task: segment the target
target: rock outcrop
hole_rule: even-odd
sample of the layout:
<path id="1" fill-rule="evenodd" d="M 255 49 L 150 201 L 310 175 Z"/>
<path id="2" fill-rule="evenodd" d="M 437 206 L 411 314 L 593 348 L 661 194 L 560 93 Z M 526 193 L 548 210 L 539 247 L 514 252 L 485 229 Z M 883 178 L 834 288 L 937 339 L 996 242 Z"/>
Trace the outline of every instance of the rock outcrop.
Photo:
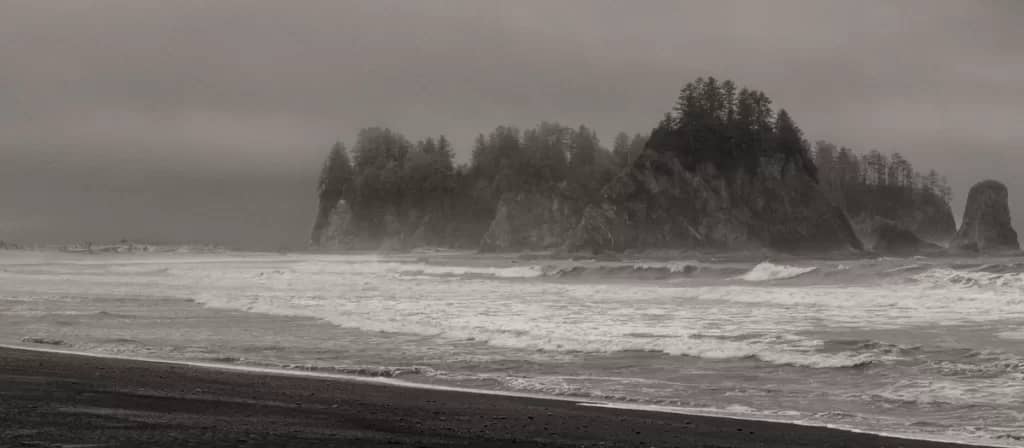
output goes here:
<path id="1" fill-rule="evenodd" d="M 863 249 L 844 213 L 829 200 L 798 160 L 764 159 L 757 175 L 742 171 L 727 175 L 722 174 L 706 163 L 691 170 L 684 168 L 675 156 L 648 150 L 639 156 L 631 168 L 619 175 L 602 191 L 603 201 L 587 208 L 567 244 L 568 250 L 619 251 L 630 249 L 663 249 L 776 250 L 786 252 L 821 252 Z"/>
<path id="2" fill-rule="evenodd" d="M 944 245 L 954 238 L 957 231 L 955 220 L 950 206 L 938 195 L 930 192 L 917 192 L 911 195 L 887 194 L 882 190 L 875 194 L 867 197 L 859 210 L 847 209 L 848 216 L 859 238 L 868 246 L 873 246 L 879 237 L 878 231 L 885 224 L 893 224 L 916 235 L 920 239 L 937 244 Z"/>
<path id="3" fill-rule="evenodd" d="M 351 211 L 346 201 L 340 200 L 332 206 L 327 206 L 320 204 L 311 237 L 311 244 L 316 247 L 329 248 L 347 248 L 351 236 L 349 230 L 351 226 Z"/>
<path id="4" fill-rule="evenodd" d="M 924 240 L 933 243 L 945 245 L 955 236 L 957 230 L 956 223 L 952 210 L 949 204 L 935 193 L 918 199 L 914 207 L 902 213 L 896 215 L 896 222 L 900 223 Z"/>
<path id="5" fill-rule="evenodd" d="M 917 236 L 914 232 L 894 222 L 888 221 L 880 221 L 872 232 L 876 237 L 872 250 L 879 253 L 897 255 L 910 255 L 925 252 L 937 252 L 943 250 L 940 246 L 923 240 Z"/>
<path id="6" fill-rule="evenodd" d="M 326 250 L 369 250 L 402 251 L 426 247 L 462 249 L 476 249 L 488 222 L 450 214 L 444 214 L 437 210 L 425 212 L 418 208 L 409 208 L 404 215 L 393 209 L 385 209 L 375 221 L 358 221 L 352 206 L 345 200 L 340 200 L 332 207 L 319 207 L 311 235 L 311 247 Z"/>
<path id="7" fill-rule="evenodd" d="M 498 203 L 494 217 L 479 246 L 482 251 L 511 251 L 553 249 L 562 246 L 579 221 L 579 212 L 573 210 L 571 201 L 564 198 L 556 192 L 548 193 L 531 192 L 527 193 L 505 194 Z"/>
<path id="8" fill-rule="evenodd" d="M 950 247 L 958 250 L 987 252 L 1014 251 L 1020 249 L 1018 235 L 1012 227 L 1008 199 L 1008 189 L 1004 184 L 993 180 L 988 180 L 979 183 L 972 187 L 969 193 L 961 227 Z"/>

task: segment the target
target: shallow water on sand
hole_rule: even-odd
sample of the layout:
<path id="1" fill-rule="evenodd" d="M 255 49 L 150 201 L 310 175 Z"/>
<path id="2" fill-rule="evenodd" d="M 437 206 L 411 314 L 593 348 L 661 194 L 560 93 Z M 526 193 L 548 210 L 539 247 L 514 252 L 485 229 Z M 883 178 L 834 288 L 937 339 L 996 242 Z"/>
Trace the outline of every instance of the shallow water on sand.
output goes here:
<path id="1" fill-rule="evenodd" d="M 95 353 L 395 377 L 415 382 L 575 397 L 597 401 L 834 426 L 918 437 L 1012 446 L 1024 444 L 1024 260 L 887 259 L 852 261 L 765 263 L 549 261 L 450 254 L 394 256 L 362 255 L 179 254 L 89 255 L 0 251 L 0 343 L 51 347 Z"/>

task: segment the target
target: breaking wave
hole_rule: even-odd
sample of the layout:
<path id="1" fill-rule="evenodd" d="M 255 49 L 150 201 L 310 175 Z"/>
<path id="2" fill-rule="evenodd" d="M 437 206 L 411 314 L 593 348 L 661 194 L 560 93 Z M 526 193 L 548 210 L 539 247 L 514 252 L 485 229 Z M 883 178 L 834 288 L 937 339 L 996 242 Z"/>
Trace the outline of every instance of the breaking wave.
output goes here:
<path id="1" fill-rule="evenodd" d="M 748 272 L 740 276 L 741 279 L 750 282 L 759 282 L 768 281 L 789 279 L 804 275 L 816 271 L 817 267 L 800 267 L 784 265 L 779 265 L 768 262 L 762 262 Z"/>
<path id="2" fill-rule="evenodd" d="M 287 269 L 277 269 L 256 272 L 254 276 L 258 278 L 268 277 L 281 278 L 304 278 L 310 275 L 331 275 L 336 274 L 359 275 L 383 275 L 403 277 L 467 277 L 490 278 L 535 278 L 545 275 L 546 267 L 538 265 L 504 266 L 470 266 L 439 264 L 434 264 L 427 262 L 405 262 L 379 261 L 372 258 L 355 262 L 316 261 L 299 264 Z"/>
<path id="3" fill-rule="evenodd" d="M 382 274 L 404 279 L 446 278 L 451 279 L 542 279 L 592 281 L 676 281 L 699 280 L 716 284 L 755 283 L 769 283 L 800 278 L 802 284 L 817 284 L 876 285 L 880 282 L 903 284 L 910 282 L 933 286 L 1009 288 L 1017 292 L 1024 290 L 1024 263 L 993 264 L 945 265 L 917 260 L 879 260 L 851 265 L 823 263 L 811 266 L 803 266 L 764 262 L 752 266 L 744 263 L 710 263 L 694 261 L 620 263 L 614 262 L 553 262 L 542 264 L 487 266 L 436 264 L 429 261 L 383 262 L 370 259 L 357 263 L 320 262 L 297 266 L 292 270 L 279 270 L 257 273 L 258 280 L 270 276 L 285 278 L 299 278 L 307 274 Z"/>
<path id="4" fill-rule="evenodd" d="M 694 278 L 725 278 L 743 273 L 746 270 L 740 267 L 724 266 L 717 266 L 695 262 L 670 262 L 666 263 L 646 263 L 595 265 L 576 265 L 550 268 L 546 270 L 545 276 L 566 279 L 595 280 L 660 280 Z"/>

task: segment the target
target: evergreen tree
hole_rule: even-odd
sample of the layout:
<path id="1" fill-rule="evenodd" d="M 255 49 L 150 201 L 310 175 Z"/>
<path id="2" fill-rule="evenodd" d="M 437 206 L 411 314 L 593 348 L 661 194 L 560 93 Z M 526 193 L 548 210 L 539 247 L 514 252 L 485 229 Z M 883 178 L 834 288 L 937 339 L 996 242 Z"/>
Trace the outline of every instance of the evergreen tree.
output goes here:
<path id="1" fill-rule="evenodd" d="M 841 147 L 830 165 L 828 160 L 836 145 L 820 140 L 816 145 L 815 158 L 820 170 L 821 183 L 832 200 L 851 215 L 869 214 L 892 218 L 907 208 L 914 207 L 916 202 L 933 204 L 938 201 L 949 203 L 951 192 L 943 189 L 939 175 L 933 170 L 924 175 L 915 171 L 912 163 L 898 152 L 888 156 L 877 150 L 873 150 L 859 158 L 850 148 Z"/>
<path id="2" fill-rule="evenodd" d="M 630 161 L 629 159 L 630 164 L 642 153 L 647 146 L 648 141 L 648 137 L 642 134 L 636 132 L 630 141 L 629 147 Z"/>
<path id="3" fill-rule="evenodd" d="M 938 193 L 939 189 L 940 178 L 937 172 L 933 168 L 924 178 L 924 187 L 928 192 Z"/>
<path id="4" fill-rule="evenodd" d="M 820 140 L 815 143 L 814 160 L 817 170 L 820 182 L 827 193 L 834 198 L 839 190 L 841 182 L 841 177 L 837 172 L 840 168 L 839 163 L 837 159 L 836 146 L 826 141 Z"/>
<path id="5" fill-rule="evenodd" d="M 572 171 L 581 171 L 595 164 L 600 145 L 596 134 L 585 126 L 581 126 L 572 134 L 569 158 L 569 166 Z"/>
<path id="6" fill-rule="evenodd" d="M 830 142 L 818 140 L 815 144 L 814 160 L 819 172 L 823 178 L 832 178 L 834 173 L 837 169 L 836 152 L 836 146 Z"/>
<path id="7" fill-rule="evenodd" d="M 564 180 L 568 172 L 568 155 L 572 130 L 557 123 L 543 122 L 536 127 L 523 132 L 523 147 L 525 163 L 521 168 L 521 173 L 529 184 L 543 186 L 553 185 Z"/>
<path id="8" fill-rule="evenodd" d="M 786 109 L 780 109 L 776 120 L 775 141 L 775 151 L 783 157 L 783 171 L 791 167 L 803 170 L 813 178 L 817 179 L 816 167 L 810 162 L 809 148 L 802 132 L 793 121 Z"/>
<path id="9" fill-rule="evenodd" d="M 626 166 L 630 160 L 630 138 L 628 134 L 624 132 L 619 132 L 616 136 L 613 145 L 612 153 L 615 156 L 616 162 L 619 166 Z"/>

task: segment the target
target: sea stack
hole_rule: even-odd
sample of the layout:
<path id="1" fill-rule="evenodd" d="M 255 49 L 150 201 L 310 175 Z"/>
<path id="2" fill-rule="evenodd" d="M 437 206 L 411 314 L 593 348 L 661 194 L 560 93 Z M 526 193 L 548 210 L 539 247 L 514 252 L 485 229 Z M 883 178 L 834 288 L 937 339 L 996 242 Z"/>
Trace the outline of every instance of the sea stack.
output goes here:
<path id="1" fill-rule="evenodd" d="M 953 249 L 970 251 L 991 252 L 1020 250 L 1018 235 L 1012 227 L 1008 201 L 1008 189 L 1004 184 L 993 180 L 987 180 L 974 185 L 969 193 L 961 227 L 951 245 Z"/>

